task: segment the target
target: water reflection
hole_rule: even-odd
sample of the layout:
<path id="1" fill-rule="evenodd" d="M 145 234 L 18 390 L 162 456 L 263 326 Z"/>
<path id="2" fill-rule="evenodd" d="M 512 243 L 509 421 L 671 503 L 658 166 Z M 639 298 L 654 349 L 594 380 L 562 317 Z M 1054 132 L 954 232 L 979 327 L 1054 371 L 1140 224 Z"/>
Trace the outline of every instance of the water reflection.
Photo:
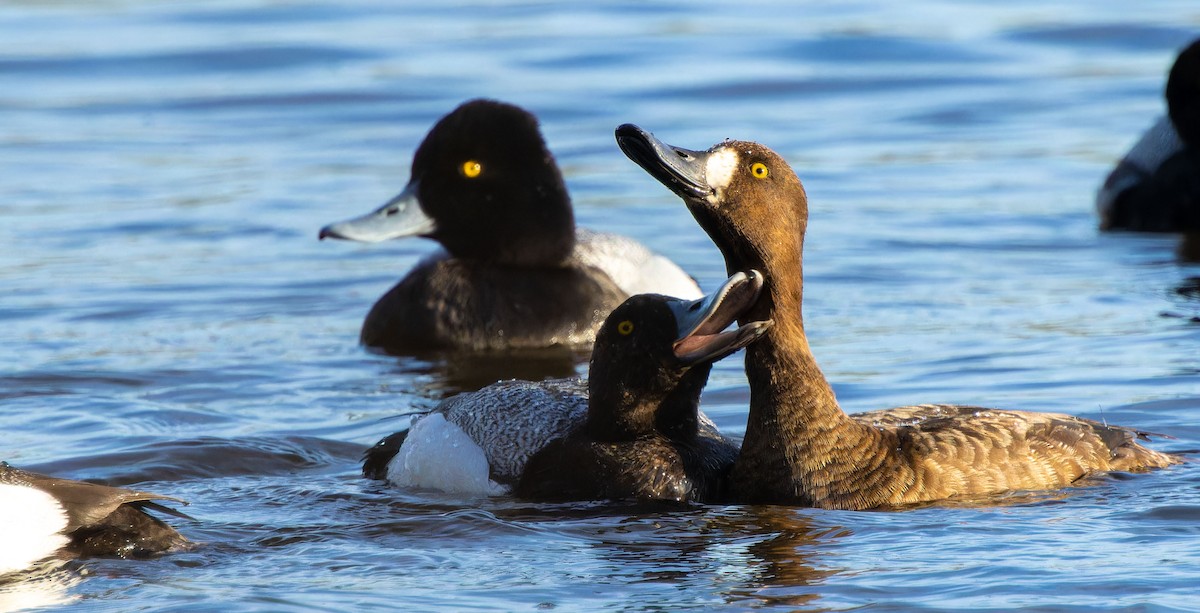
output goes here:
<path id="1" fill-rule="evenodd" d="M 793 508 L 777 506 L 741 507 L 738 513 L 721 517 L 717 523 L 724 530 L 734 534 L 752 534 L 758 537 L 747 544 L 742 555 L 749 574 L 726 592 L 731 600 L 756 600 L 768 605 L 806 606 L 818 598 L 819 594 L 812 587 L 836 572 L 818 563 L 820 549 L 833 539 L 850 535 L 851 531 L 835 525 L 817 525 L 802 511 Z"/>
<path id="2" fill-rule="evenodd" d="M 1186 262 L 1200 262 L 1200 232 L 1189 232 L 1182 235 L 1177 251 L 1180 259 Z"/>
<path id="3" fill-rule="evenodd" d="M 90 480 L 102 480 L 106 485 L 125 486 L 136 484 L 246 475 L 260 476 L 293 474 L 299 471 L 337 469 L 357 461 L 363 450 L 362 445 L 307 436 L 256 436 L 233 438 L 204 437 L 185 439 L 151 441 L 119 452 L 84 454 L 29 466 L 28 470 L 49 474 L 85 475 Z"/>
<path id="4" fill-rule="evenodd" d="M 1193 323 L 1200 323 L 1200 276 L 1194 276 L 1185 278 L 1175 286 L 1172 292 L 1172 297 L 1177 306 L 1182 309 L 1182 312 L 1164 312 L 1163 316 L 1184 318 Z M 1200 235 L 1197 235 L 1197 255 L 1200 256 Z"/>
<path id="5" fill-rule="evenodd" d="M 69 593 L 69 588 L 82 582 L 82 576 L 76 569 L 80 566 L 76 563 L 65 563 L 60 560 L 49 560 L 34 569 L 23 572 L 0 576 L 0 613 L 64 605 L 79 599 L 78 596 Z"/>
<path id="6" fill-rule="evenodd" d="M 478 354 L 447 352 L 429 353 L 412 356 L 398 356 L 395 372 L 406 377 L 418 376 L 425 380 L 418 387 L 428 396 L 436 398 L 452 396 L 459 393 L 474 391 L 498 381 L 513 379 L 532 381 L 568 377 L 578 374 L 586 374 L 586 365 L 590 357 L 590 348 L 585 350 L 561 348 L 514 353 Z"/>
<path id="7" fill-rule="evenodd" d="M 769 605 L 804 606 L 820 597 L 815 587 L 835 572 L 818 561 L 831 541 L 852 534 L 848 529 L 824 521 L 816 524 L 804 510 L 779 506 L 739 506 L 719 507 L 655 503 L 609 503 L 590 505 L 543 505 L 495 512 L 499 521 L 531 527 L 542 533 L 583 540 L 601 561 L 608 576 L 623 576 L 633 583 L 659 583 L 714 592 L 729 604 L 751 601 Z M 679 598 L 690 599 L 684 588 Z"/>

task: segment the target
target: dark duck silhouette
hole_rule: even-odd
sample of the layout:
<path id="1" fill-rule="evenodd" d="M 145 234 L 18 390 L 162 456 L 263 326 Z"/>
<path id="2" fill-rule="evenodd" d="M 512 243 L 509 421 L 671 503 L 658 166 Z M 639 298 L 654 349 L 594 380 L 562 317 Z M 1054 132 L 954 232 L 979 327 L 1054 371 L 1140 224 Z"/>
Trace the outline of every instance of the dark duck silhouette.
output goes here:
<path id="1" fill-rule="evenodd" d="M 728 332 L 697 332 L 696 313 L 702 313 L 701 304 L 652 294 L 633 296 L 612 312 L 599 331 L 590 364 L 588 409 L 584 425 L 572 434 L 550 442 L 530 458 L 514 491 L 520 497 L 556 500 L 642 499 L 711 502 L 724 497 L 725 480 L 737 454 L 737 447 L 723 437 L 707 435 L 701 430 L 698 414 L 700 396 L 714 362 L 758 339 L 771 326 L 771 321 L 751 322 Z M 755 301 L 762 286 L 761 276 L 752 271 L 743 285 L 717 305 L 723 312 L 716 318 L 706 315 L 710 329 L 719 330 Z"/>
<path id="2" fill-rule="evenodd" d="M 665 144 L 634 125 L 622 125 L 615 133 L 624 153 L 680 197 L 723 254 L 729 270 L 762 270 L 767 282 L 759 300 L 739 318 L 744 321 L 773 320 L 776 324 L 746 350 L 746 370 L 752 392 L 746 434 L 730 478 L 732 500 L 744 503 L 782 503 L 841 509 L 889 508 L 952 498 L 975 498 L 1008 491 L 1060 488 L 1105 471 L 1138 471 L 1177 464 L 1178 458 L 1138 444 L 1148 433 L 1067 415 L 931 403 L 852 415 L 842 411 L 807 342 L 802 315 L 802 252 L 808 216 L 807 197 L 799 178 L 779 155 L 757 143 L 726 140 L 701 153 Z"/>
<path id="3" fill-rule="evenodd" d="M 368 215 L 322 227 L 319 237 L 373 242 L 408 236 L 430 237 L 443 247 L 422 260 L 372 307 L 363 324 L 359 341 L 397 355 L 439 350 L 490 352 L 588 347 L 605 315 L 631 295 L 653 291 L 690 299 L 702 295 L 694 280 L 669 260 L 628 237 L 576 229 L 570 199 L 560 171 L 542 137 L 535 117 L 519 107 L 491 100 L 471 100 L 438 121 L 414 153 L 410 179 L 402 193 Z"/>
<path id="4" fill-rule="evenodd" d="M 1200 259 L 1200 129 L 1200 40 L 1196 40 L 1180 53 L 1169 73 L 1165 89 L 1167 115 L 1151 126 L 1108 176 L 1096 196 L 1101 230 L 1184 233 L 1185 237 L 1181 251 L 1187 259 Z"/>

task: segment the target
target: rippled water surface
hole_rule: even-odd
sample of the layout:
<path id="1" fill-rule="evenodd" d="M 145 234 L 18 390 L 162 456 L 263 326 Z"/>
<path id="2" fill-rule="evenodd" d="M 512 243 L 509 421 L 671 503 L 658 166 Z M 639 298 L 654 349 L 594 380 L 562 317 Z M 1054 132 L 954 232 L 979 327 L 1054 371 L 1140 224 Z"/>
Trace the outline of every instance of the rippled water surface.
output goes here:
<path id="1" fill-rule="evenodd" d="M 412 151 L 434 121 L 466 98 L 490 95 L 535 111 L 568 179 L 581 225 L 633 235 L 670 256 L 711 290 L 724 277 L 721 258 L 678 201 L 616 150 L 611 130 L 622 122 L 638 122 L 674 144 L 701 149 L 727 136 L 764 142 L 788 158 L 807 185 L 812 213 L 806 256 L 808 329 L 820 363 L 848 411 L 935 400 L 1067 412 L 1174 435 L 1158 449 L 1200 450 L 1200 267 L 1175 260 L 1173 236 L 1097 234 L 1091 196 L 1110 166 L 1162 110 L 1161 87 L 1175 51 L 1200 33 L 1200 6 L 1191 0 L 1140 3 L 1000 2 L 807 3 L 789 10 L 762 3 L 654 2 L 553 4 L 236 1 L 198 3 L 64 0 L 0 5 L 0 459 L 34 470 L 139 487 L 186 498 L 196 522 L 177 522 L 198 548 L 148 561 L 89 560 L 55 585 L 33 580 L 0 587 L 0 605 L 55 601 L 81 609 L 739 610 L 1200 609 L 1200 470 L 1192 463 L 1152 474 L 1105 478 L 1061 494 L 1016 497 L 985 508 L 938 506 L 897 513 L 847 513 L 764 506 L 534 505 L 507 498 L 465 499 L 386 488 L 357 476 L 361 451 L 446 395 L 506 376 L 538 377 L 571 372 L 573 365 L 400 358 L 372 354 L 355 345 L 368 306 L 433 245 L 417 239 L 370 246 L 316 241 L 318 227 L 377 206 L 404 185 Z M 716 367 L 703 406 L 728 433 L 743 431 L 749 391 L 736 356 Z"/>

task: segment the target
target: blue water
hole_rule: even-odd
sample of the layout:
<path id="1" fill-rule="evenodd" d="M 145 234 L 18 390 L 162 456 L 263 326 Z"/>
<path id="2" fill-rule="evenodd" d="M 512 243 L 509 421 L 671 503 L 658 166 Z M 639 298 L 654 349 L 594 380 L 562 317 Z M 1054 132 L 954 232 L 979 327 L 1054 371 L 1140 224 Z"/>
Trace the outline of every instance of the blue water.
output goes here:
<path id="1" fill-rule="evenodd" d="M 321 225 L 372 209 L 403 187 L 412 151 L 434 121 L 465 99 L 490 95 L 535 111 L 566 175 L 581 225 L 632 235 L 673 258 L 711 290 L 725 275 L 722 259 L 676 198 L 622 156 L 611 138 L 615 125 L 635 121 L 673 144 L 700 149 L 727 137 L 762 141 L 786 156 L 807 185 L 812 212 L 806 256 L 806 321 L 817 357 L 849 412 L 931 400 L 1066 412 L 1173 435 L 1160 450 L 1200 451 L 1200 267 L 1174 259 L 1175 237 L 1097 233 L 1091 197 L 1111 165 L 1163 109 L 1161 86 L 1176 50 L 1200 34 L 1200 7 L 1193 0 L 1129 3 L 1022 0 L 1003 2 L 806 3 L 798 8 L 696 1 L 561 4 L 335 2 L 66 0 L 0 5 L 0 458 L 29 469 L 148 489 L 188 499 L 195 522 L 175 522 L 199 547 L 148 561 L 89 559 L 65 579 L 0 585 L 0 609 L 20 596 L 83 610 L 744 610 L 1200 610 L 1200 469 L 1193 463 L 1150 474 L 1108 478 L 1065 492 L 1017 498 L 987 509 L 939 506 L 901 513 L 848 513 L 765 506 L 534 505 L 507 498 L 469 499 L 389 489 L 357 476 L 361 451 L 443 397 L 502 376 L 564 375 L 576 365 L 399 358 L 372 354 L 355 345 L 365 310 L 433 245 L 417 239 L 371 246 L 316 241 Z M 749 391 L 737 356 L 716 367 L 703 404 L 724 431 L 742 433 Z"/>

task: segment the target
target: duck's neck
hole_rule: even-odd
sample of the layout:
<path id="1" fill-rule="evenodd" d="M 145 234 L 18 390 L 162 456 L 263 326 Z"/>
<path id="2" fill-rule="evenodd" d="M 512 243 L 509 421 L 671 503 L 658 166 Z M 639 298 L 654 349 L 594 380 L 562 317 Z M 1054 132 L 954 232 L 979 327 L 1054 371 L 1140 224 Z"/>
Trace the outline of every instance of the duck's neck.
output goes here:
<path id="1" fill-rule="evenodd" d="M 763 338 L 746 348 L 746 370 L 751 390 L 751 398 L 746 434 L 736 467 L 734 481 L 748 500 L 809 502 L 813 484 L 827 479 L 820 474 L 835 460 L 837 448 L 870 435 L 864 427 L 849 418 L 840 408 L 833 391 L 820 369 L 805 337 L 802 310 L 803 284 L 801 266 L 802 238 L 772 241 L 772 247 L 757 265 L 766 277 L 765 291 L 745 320 L 774 319 L 774 325 Z"/>
<path id="2" fill-rule="evenodd" d="M 631 441 L 654 433 L 657 410 L 666 396 L 646 393 L 637 388 L 621 384 L 617 381 L 598 376 L 594 367 L 589 378 L 589 403 L 585 428 L 589 439 L 609 443 Z M 598 380 L 608 384 L 595 384 Z"/>
<path id="3" fill-rule="evenodd" d="M 699 434 L 699 405 L 702 391 L 707 382 L 712 366 L 711 362 L 694 366 L 684 374 L 677 384 L 661 403 L 656 412 L 655 425 L 657 432 L 671 440 L 685 442 L 693 439 Z"/>
<path id="4" fill-rule="evenodd" d="M 586 425 L 589 438 L 596 441 L 613 442 L 628 441 L 656 434 L 674 440 L 687 442 L 695 438 L 699 431 L 698 408 L 702 391 L 711 370 L 711 364 L 698 365 L 681 374 L 662 372 L 658 373 L 662 378 L 649 385 L 623 384 L 617 379 L 597 372 L 597 367 L 594 363 L 589 380 L 589 406 Z"/>
<path id="5" fill-rule="evenodd" d="M 521 216 L 516 224 L 505 222 L 498 223 L 495 232 L 495 243 L 487 257 L 500 265 L 530 268 L 556 268 L 564 265 L 570 258 L 576 248 L 576 229 L 570 203 L 564 188 L 546 193 L 539 191 L 529 197 L 537 201 L 529 207 L 529 214 Z"/>

